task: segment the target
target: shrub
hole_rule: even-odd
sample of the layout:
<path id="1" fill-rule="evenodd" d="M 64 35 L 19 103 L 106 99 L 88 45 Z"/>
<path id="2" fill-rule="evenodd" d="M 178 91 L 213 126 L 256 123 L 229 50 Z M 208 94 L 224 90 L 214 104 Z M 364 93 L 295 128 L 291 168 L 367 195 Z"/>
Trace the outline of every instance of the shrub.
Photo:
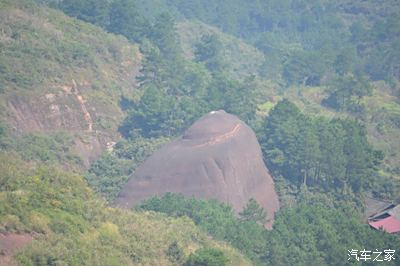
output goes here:
<path id="1" fill-rule="evenodd" d="M 185 265 L 188 266 L 223 266 L 227 264 L 228 260 L 223 251 L 213 248 L 201 248 L 196 251 L 196 252 L 191 254 L 188 259 Z"/>

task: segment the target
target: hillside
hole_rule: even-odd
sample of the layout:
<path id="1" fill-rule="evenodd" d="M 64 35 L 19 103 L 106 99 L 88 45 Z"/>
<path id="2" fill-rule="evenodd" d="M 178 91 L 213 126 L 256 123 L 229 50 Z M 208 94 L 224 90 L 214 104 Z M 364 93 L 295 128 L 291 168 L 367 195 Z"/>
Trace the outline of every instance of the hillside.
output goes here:
<path id="1" fill-rule="evenodd" d="M 400 1 L 347 0 L 329 1 L 268 0 L 262 1 L 138 0 L 0 0 L 0 203 L 0 264 L 45 265 L 177 265 L 185 266 L 264 265 L 351 265 L 356 260 L 348 256 L 349 250 L 396 250 L 395 257 L 387 265 L 398 265 L 400 242 L 398 236 L 369 227 L 365 212 L 368 208 L 367 196 L 400 204 L 400 106 L 400 60 Z M 235 118 L 226 124 L 218 120 L 204 125 L 210 115 L 222 113 L 215 110 L 224 110 Z M 120 209 L 111 205 L 119 195 L 128 196 L 122 200 L 130 209 Z M 272 207 L 263 198 L 271 192 Z M 157 181 L 153 187 L 147 185 L 153 180 Z M 272 229 L 263 226 L 273 222 Z"/>
<path id="2" fill-rule="evenodd" d="M 372 83 L 372 94 L 362 99 L 365 106 L 365 113 L 363 119 L 368 131 L 368 137 L 375 148 L 384 151 L 385 155 L 384 163 L 382 168 L 384 176 L 398 180 L 400 179 L 400 157 L 399 148 L 400 128 L 398 123 L 400 104 L 398 96 L 398 90 L 400 87 L 391 87 L 386 83 L 381 81 Z M 322 116 L 330 118 L 347 118 L 357 119 L 357 115 L 348 112 L 338 111 L 328 108 L 322 104 L 323 99 L 327 97 L 327 92 L 328 88 L 324 87 L 292 87 L 276 98 L 285 97 L 296 103 L 303 111 L 313 116 Z"/>
<path id="3" fill-rule="evenodd" d="M 208 25 L 198 21 L 185 21 L 177 23 L 177 31 L 179 34 L 182 47 L 187 57 L 193 59 L 196 44 L 201 41 L 201 37 L 205 35 L 215 35 L 220 40 L 225 62 L 228 65 L 229 73 L 241 78 L 247 75 L 257 75 L 259 84 L 264 87 L 262 93 L 269 101 L 259 104 L 259 115 L 264 116 L 269 109 L 280 99 L 287 98 L 294 102 L 303 110 L 307 113 L 314 116 L 319 115 L 332 118 L 335 117 L 358 117 L 350 112 L 334 110 L 323 105 L 323 101 L 329 94 L 330 86 L 293 86 L 283 89 L 279 82 L 265 81 L 265 77 L 262 74 L 263 64 L 265 59 L 263 54 L 259 50 L 243 41 L 243 40 L 222 32 L 217 28 Z M 400 130 L 398 122 L 400 103 L 398 98 L 399 92 L 399 85 L 390 86 L 387 82 L 381 81 L 372 82 L 372 94 L 363 100 L 366 112 L 364 121 L 367 125 L 369 138 L 376 148 L 384 151 L 386 156 L 383 174 L 395 179 L 400 179 L 400 159 L 399 146 Z M 363 10 L 375 18 L 389 12 L 370 5 L 366 5 Z M 359 17 L 365 18 L 360 14 L 345 17 L 349 20 L 355 20 Z M 350 12 L 348 5 L 343 4 L 343 12 Z"/>
<path id="4" fill-rule="evenodd" d="M 121 96 L 134 98 L 137 93 L 137 77 L 141 63 L 142 57 L 137 46 L 121 36 L 109 34 L 97 27 L 69 17 L 58 11 L 23 0 L 17 1 L 1 0 L 0 5 L 0 65 L 1 103 L 0 150 L 0 265 L 31 265 L 54 264 L 83 265 L 172 265 L 209 258 L 219 259 L 229 265 L 251 265 L 248 259 L 226 243 L 214 241 L 188 218 L 171 218 L 152 212 L 136 212 L 108 207 L 106 202 L 93 192 L 82 175 L 91 162 L 121 138 L 118 129 L 125 115 L 120 105 Z"/>
<path id="5" fill-rule="evenodd" d="M 42 165 L 34 165 L 24 162 L 14 154 L 0 153 L 0 184 L 1 182 L 0 197 L 2 203 L 0 207 L 0 266 L 5 262 L 9 265 L 35 265 L 52 264 L 85 265 L 174 265 L 184 262 L 190 254 L 198 249 L 205 247 L 223 251 L 230 265 L 251 265 L 238 251 L 227 245 L 210 239 L 206 234 L 198 229 L 189 218 L 171 218 L 152 212 L 138 212 L 109 208 L 102 199 L 95 195 L 80 176 Z"/>
<path id="6" fill-rule="evenodd" d="M 287 0 L 282 3 L 278 0 L 252 1 L 225 0 L 218 2 L 209 2 L 198 0 L 185 1 L 175 0 L 152 0 L 146 1 L 136 0 L 137 6 L 151 15 L 156 16 L 163 12 L 169 12 L 179 19 L 198 20 L 218 28 L 222 31 L 236 36 L 255 46 L 265 53 L 266 60 L 265 64 L 266 74 L 270 79 L 277 79 L 280 75 L 288 84 L 300 84 L 304 82 L 311 84 L 318 84 L 333 71 L 356 70 L 368 75 L 374 80 L 399 78 L 398 50 L 399 22 L 398 15 L 400 8 L 399 1 L 387 0 L 378 3 L 372 0 L 362 1 L 354 1 L 342 0 L 334 2 L 322 0 L 309 1 Z"/>
<path id="7" fill-rule="evenodd" d="M 251 75 L 257 75 L 264 61 L 264 55 L 254 47 L 246 43 L 242 40 L 231 35 L 223 33 L 219 29 L 198 21 L 184 21 L 178 23 L 176 29 L 180 39 L 182 48 L 187 58 L 194 59 L 194 53 L 196 44 L 200 42 L 203 36 L 211 35 L 215 35 L 221 43 L 222 56 L 225 63 L 228 67 L 230 74 L 241 77 L 245 77 Z"/>
<path id="8" fill-rule="evenodd" d="M 124 115 L 118 103 L 121 96 L 125 93 L 134 93 L 136 82 L 135 78 L 140 66 L 140 54 L 137 46 L 130 44 L 125 38 L 108 34 L 99 28 L 68 17 L 60 12 L 47 8 L 37 6 L 28 1 L 15 1 L 1 0 L 0 25 L 1 30 L 0 43 L 1 47 L 0 60 L 0 101 L 1 115 L 0 120 L 10 134 L 14 136 L 40 132 L 53 133 L 63 132 L 70 136 L 73 143 L 71 148 L 73 153 L 79 156 L 86 167 L 104 150 L 108 143 L 115 142 L 120 138 L 117 129 Z"/>

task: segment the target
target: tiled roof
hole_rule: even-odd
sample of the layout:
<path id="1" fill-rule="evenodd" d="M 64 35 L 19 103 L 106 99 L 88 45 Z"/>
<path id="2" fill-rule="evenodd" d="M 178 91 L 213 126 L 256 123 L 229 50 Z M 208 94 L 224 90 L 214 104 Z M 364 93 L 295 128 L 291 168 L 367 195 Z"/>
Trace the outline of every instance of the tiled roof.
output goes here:
<path id="1" fill-rule="evenodd" d="M 388 217 L 378 221 L 373 222 L 369 222 L 369 225 L 376 229 L 382 229 L 387 232 L 390 233 L 395 233 L 400 232 L 400 220 L 398 220 L 394 217 L 392 216 L 390 216 Z"/>

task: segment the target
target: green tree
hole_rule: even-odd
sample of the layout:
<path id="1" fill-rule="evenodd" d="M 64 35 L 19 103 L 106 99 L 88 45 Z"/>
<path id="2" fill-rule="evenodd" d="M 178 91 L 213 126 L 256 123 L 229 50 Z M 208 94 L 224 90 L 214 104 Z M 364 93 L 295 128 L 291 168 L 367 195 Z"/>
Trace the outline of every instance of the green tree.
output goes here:
<path id="1" fill-rule="evenodd" d="M 91 23 L 98 25 L 102 27 L 106 27 L 109 22 L 108 11 L 109 13 L 109 1 L 105 0 L 62 0 L 59 5 L 60 9 L 64 11 L 68 15 L 85 21 Z"/>
<path id="2" fill-rule="evenodd" d="M 217 239 L 225 241 L 231 244 L 238 249 L 243 251 L 248 257 L 258 262 L 260 257 L 263 254 L 266 247 L 265 237 L 266 231 L 263 226 L 253 221 L 243 220 L 239 220 L 236 216 L 231 206 L 214 200 L 186 199 L 183 195 L 171 193 L 167 193 L 161 197 L 155 197 L 144 201 L 139 208 L 144 210 L 148 210 L 165 213 L 170 216 L 174 217 L 179 216 L 187 216 L 193 220 L 200 228 L 204 230 L 210 235 Z"/>
<path id="3" fill-rule="evenodd" d="M 222 266 L 226 265 L 229 261 L 224 252 L 215 248 L 204 248 L 196 250 L 196 252 L 191 254 L 185 264 L 187 266 Z"/>
<path id="4" fill-rule="evenodd" d="M 123 158 L 119 158 L 111 153 L 104 153 L 101 157 L 92 163 L 85 178 L 91 188 L 109 201 L 113 200 L 126 182 L 133 171 L 135 164 L 131 161 Z"/>
<path id="5" fill-rule="evenodd" d="M 356 76 L 352 74 L 347 74 L 334 80 L 332 85 L 329 88 L 329 96 L 325 99 L 323 103 L 328 106 L 334 108 L 338 110 L 345 110 L 354 111 L 361 106 L 361 100 L 364 96 L 371 95 L 372 91 L 372 87 L 366 77 L 362 77 Z"/>
<path id="6" fill-rule="evenodd" d="M 346 132 L 341 123 L 337 120 L 325 121 L 324 119 L 320 119 L 317 123 L 318 129 L 318 134 L 320 146 L 320 158 L 317 169 L 315 180 L 325 188 L 334 187 L 339 187 L 343 188 L 345 180 L 346 171 L 346 157 L 344 153 L 344 148 L 346 136 Z"/>
<path id="7" fill-rule="evenodd" d="M 302 177 L 300 171 L 300 164 L 299 160 L 302 156 L 298 148 L 299 144 L 297 141 L 300 135 L 301 124 L 307 119 L 305 117 L 295 105 L 288 100 L 284 99 L 276 104 L 276 106 L 270 111 L 269 115 L 264 122 L 264 130 L 261 139 L 261 143 L 264 153 L 264 157 L 270 169 L 299 184 L 301 183 Z"/>
<path id="8" fill-rule="evenodd" d="M 225 64 L 222 53 L 222 44 L 217 35 L 213 34 L 211 35 L 206 35 L 202 36 L 201 40 L 195 46 L 194 54 L 196 62 L 201 62 L 205 64 L 207 68 L 211 71 L 219 71 L 224 70 Z"/>
<path id="9" fill-rule="evenodd" d="M 145 88 L 145 91 L 139 102 L 133 107 L 128 116 L 124 121 L 120 128 L 120 132 L 126 137 L 133 136 L 140 134 L 147 137 L 168 136 L 173 136 L 182 127 L 183 121 L 176 116 L 179 114 L 177 102 L 174 97 L 165 95 L 157 87 L 150 85 Z"/>
<path id="10" fill-rule="evenodd" d="M 316 133 L 315 124 L 310 118 L 305 118 L 299 126 L 299 130 L 298 135 L 295 146 L 297 146 L 293 159 L 297 161 L 299 165 L 298 167 L 303 179 L 303 185 L 307 188 L 307 180 L 314 177 L 316 173 L 317 169 L 318 162 L 320 158 L 320 145 L 318 137 Z"/>
<path id="11" fill-rule="evenodd" d="M 320 85 L 320 81 L 323 75 L 326 70 L 325 62 L 321 60 L 322 55 L 314 52 L 315 53 L 300 51 L 290 56 L 283 68 L 283 77 L 286 81 L 288 85 L 296 85 L 300 84 L 306 86 L 316 86 Z"/>
<path id="12" fill-rule="evenodd" d="M 239 215 L 243 220 L 248 221 L 252 221 L 257 222 L 263 224 L 267 221 L 267 214 L 265 210 L 259 205 L 255 199 L 251 198 L 248 202 L 245 207 L 239 214 Z"/>
<path id="13" fill-rule="evenodd" d="M 155 21 L 147 35 L 150 40 L 159 48 L 164 57 L 171 61 L 175 61 L 178 56 L 180 56 L 181 50 L 177 35 L 175 29 L 175 20 L 169 13 L 163 13 L 157 16 Z"/>
<path id="14" fill-rule="evenodd" d="M 113 33 L 124 35 L 126 37 L 131 41 L 137 42 L 145 35 L 147 30 L 150 26 L 146 19 L 140 14 L 133 0 L 117 0 L 112 2 L 109 13 L 110 21 L 107 30 Z"/>
<path id="15" fill-rule="evenodd" d="M 348 247 L 359 247 L 368 250 L 374 250 L 386 245 L 395 246 L 400 246 L 400 241 L 393 236 L 378 231 L 372 230 L 367 226 L 359 221 L 354 213 L 348 215 L 337 209 L 328 207 L 314 201 L 314 204 L 300 204 L 293 208 L 288 208 L 281 210 L 276 218 L 273 229 L 268 236 L 266 240 L 269 244 L 264 257 L 265 263 L 275 265 L 341 265 L 346 264 L 348 257 Z M 288 256 L 288 250 L 290 250 L 290 256 Z M 397 263 L 392 261 L 394 266 Z"/>
<path id="16" fill-rule="evenodd" d="M 228 112 L 235 114 L 245 121 L 248 122 L 254 119 L 257 103 L 256 85 L 253 76 L 248 77 L 242 81 L 235 80 L 228 77 L 222 72 L 214 75 L 213 79 L 209 86 L 205 99 L 208 104 L 208 107 L 213 110 L 223 109 Z"/>
<path id="17" fill-rule="evenodd" d="M 357 192 L 365 188 L 371 187 L 372 178 L 376 173 L 377 169 L 383 158 L 383 153 L 373 150 L 367 139 L 367 134 L 364 126 L 352 120 L 329 120 L 321 118 L 313 120 L 301 113 L 295 105 L 284 99 L 276 105 L 264 122 L 264 130 L 261 142 L 265 159 L 269 167 L 276 175 L 280 175 L 297 184 L 320 186 L 328 190 L 335 190 L 339 188 L 342 192 L 346 192 L 348 187 Z"/>
<path id="18" fill-rule="evenodd" d="M 169 246 L 166 252 L 166 254 L 170 261 L 174 263 L 175 264 L 182 264 L 184 258 L 184 254 L 181 247 L 179 245 L 177 241 L 173 241 Z"/>
<path id="19" fill-rule="evenodd" d="M 347 74 L 345 73 L 349 73 L 353 72 L 354 66 L 354 62 L 356 58 L 355 52 L 350 49 L 352 48 L 347 48 L 349 49 L 344 50 L 336 56 L 336 58 L 334 62 L 334 68 L 337 74 L 342 75 L 340 76 Z"/>
<path id="20" fill-rule="evenodd" d="M 353 121 L 348 120 L 346 121 L 341 121 L 346 131 L 346 134 L 344 148 L 344 152 L 346 159 L 346 173 L 345 175 L 348 183 L 354 191 L 358 191 L 371 185 L 372 178 L 377 166 L 380 164 L 383 158 L 383 154 L 378 151 L 374 151 L 370 144 L 368 142 L 366 128 L 358 123 Z"/>

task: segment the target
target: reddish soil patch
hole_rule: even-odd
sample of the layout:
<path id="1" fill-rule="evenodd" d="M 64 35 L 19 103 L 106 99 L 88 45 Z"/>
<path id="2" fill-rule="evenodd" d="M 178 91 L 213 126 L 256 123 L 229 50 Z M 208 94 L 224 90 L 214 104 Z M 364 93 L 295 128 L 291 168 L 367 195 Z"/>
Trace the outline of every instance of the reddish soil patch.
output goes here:
<path id="1" fill-rule="evenodd" d="M 7 265 L 17 265 L 15 261 L 13 260 L 12 256 L 16 254 L 19 250 L 28 244 L 33 240 L 32 236 L 28 234 L 16 234 L 12 233 L 10 234 L 0 234 L 0 266 Z"/>

